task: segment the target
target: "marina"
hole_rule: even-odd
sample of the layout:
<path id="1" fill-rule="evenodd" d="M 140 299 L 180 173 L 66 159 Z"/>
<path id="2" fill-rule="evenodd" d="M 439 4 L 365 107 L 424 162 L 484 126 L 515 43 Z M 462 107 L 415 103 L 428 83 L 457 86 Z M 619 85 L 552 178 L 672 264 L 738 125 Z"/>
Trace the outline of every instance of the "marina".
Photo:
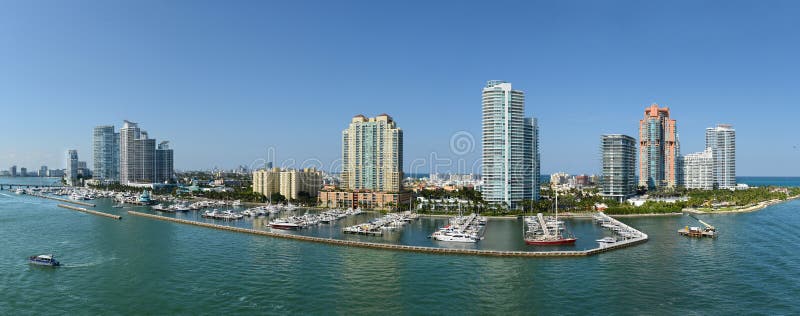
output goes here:
<path id="1" fill-rule="evenodd" d="M 382 217 L 370 220 L 369 222 L 359 224 L 343 228 L 343 232 L 347 234 L 352 234 L 374 236 L 382 236 L 386 230 L 399 230 L 408 223 L 418 218 L 418 214 L 409 212 L 403 213 L 389 213 Z"/>
<path id="2" fill-rule="evenodd" d="M 447 248 L 427 247 L 382 243 L 366 242 L 328 238 L 324 238 L 300 235 L 285 234 L 253 229 L 249 229 L 224 225 L 200 222 L 169 217 L 133 211 L 128 211 L 128 214 L 148 218 L 228 231 L 242 233 L 287 239 L 336 245 L 376 249 L 437 254 L 448 254 L 503 257 L 572 257 L 589 256 L 638 244 L 647 240 L 647 234 L 638 238 L 623 240 L 607 246 L 583 251 L 505 251 Z"/>
<path id="3" fill-rule="evenodd" d="M 602 212 L 597 212 L 593 217 L 594 222 L 614 235 L 613 237 L 607 237 L 597 240 L 600 249 L 604 249 L 609 247 L 613 247 L 619 244 L 623 244 L 631 242 L 638 242 L 642 240 L 647 240 L 648 236 L 636 229 L 631 227 L 624 223 Z"/>
<path id="4" fill-rule="evenodd" d="M 315 214 L 306 211 L 304 215 L 296 215 L 273 219 L 266 225 L 271 228 L 287 230 L 296 230 L 322 224 L 331 224 L 346 217 L 361 214 L 362 210 L 358 208 L 354 209 L 351 208 L 346 210 L 334 209 Z M 297 208 L 286 209 L 287 212 L 294 212 Z"/>
<path id="5" fill-rule="evenodd" d="M 472 243 L 478 242 L 484 238 L 485 226 L 487 222 L 486 217 L 480 216 L 477 214 L 473 213 L 467 216 L 460 215 L 450 218 L 448 225 L 445 226 L 439 229 L 429 237 L 437 241 L 449 242 Z"/>
<path id="6" fill-rule="evenodd" d="M 231 314 L 256 313 L 322 314 L 335 308 L 347 313 L 382 312 L 440 313 L 499 312 L 524 315 L 534 305 L 540 313 L 584 314 L 591 311 L 607 314 L 642 313 L 628 304 L 603 304 L 607 296 L 625 296 L 635 304 L 645 304 L 662 295 L 640 291 L 654 282 L 670 285 L 676 295 L 664 299 L 663 312 L 671 314 L 690 313 L 719 314 L 743 309 L 753 313 L 780 314 L 797 306 L 791 298 L 779 295 L 782 291 L 745 282 L 733 282 L 749 272 L 754 279 L 780 276 L 777 288 L 794 290 L 799 288 L 790 279 L 797 256 L 778 247 L 777 243 L 760 242 L 781 239 L 780 231 L 754 232 L 736 227 L 796 225 L 800 200 L 773 206 L 760 212 L 720 216 L 696 215 L 729 234 L 720 235 L 716 241 L 680 237 L 675 230 L 686 225 L 700 226 L 689 216 L 655 217 L 621 217 L 620 221 L 649 235 L 649 240 L 636 246 L 594 251 L 594 255 L 522 257 L 472 255 L 433 250 L 422 252 L 311 242 L 177 223 L 130 215 L 123 222 L 53 211 L 54 201 L 3 191 L 0 195 L 0 211 L 7 222 L 2 238 L 15 241 L 2 249 L 0 272 L 18 281 L 8 284 L 7 301 L 16 301 L 15 309 L 47 312 L 41 305 L 66 305 L 65 310 L 101 314 L 159 313 L 179 308 L 189 312 Z M 435 248 L 455 248 L 497 251 L 581 251 L 599 248 L 597 240 L 618 235 L 594 222 L 592 216 L 561 219 L 579 239 L 574 247 L 526 246 L 520 237 L 522 220 L 488 218 L 484 241 L 469 244 L 436 242 L 426 237 L 448 223 L 448 217 L 421 216 L 398 231 L 387 231 L 382 237 L 342 234 L 341 228 L 380 217 L 371 212 L 340 219 L 334 225 L 317 225 L 298 231 L 272 232 L 283 235 L 305 234 L 312 237 Z M 201 212 L 163 213 L 159 216 L 265 231 L 266 217 L 227 221 L 200 218 Z M 129 210 L 159 215 L 145 206 L 114 207 L 115 201 L 97 198 L 97 210 L 123 216 Z M 29 255 L 54 253 L 63 266 L 58 269 L 42 269 L 26 263 Z M 568 306 L 554 308 L 548 303 L 562 298 L 566 291 L 584 299 Z M 182 262 L 204 262 L 204 269 L 164 269 Z M 378 278 L 382 285 L 358 297 L 351 293 Z M 130 299 L 118 300 L 122 293 L 130 293 L 143 307 L 130 307 Z M 191 292 L 176 280 L 195 279 Z M 679 259 L 693 263 L 691 269 L 670 263 Z M 194 304 L 180 304 L 176 300 L 195 300 L 199 295 L 206 298 Z M 435 289 L 450 286 L 455 292 L 439 295 Z M 54 277 L 59 277 L 59 287 L 44 286 Z M 719 299 L 722 304 L 711 307 L 702 302 Z M 48 237 L 33 232 L 48 226 Z M 281 287 L 259 286 L 281 280 Z M 262 304 L 277 301 L 287 303 L 282 305 Z M 719 294 L 732 286 L 735 292 Z M 718 260 L 721 255 L 737 260 Z M 500 294 L 474 295 L 483 291 Z M 475 277 L 474 271 L 482 271 L 480 279 Z M 307 293 L 301 297 L 288 292 Z M 97 277 L 108 281 L 97 284 Z M 440 303 L 454 304 L 443 308 Z"/>

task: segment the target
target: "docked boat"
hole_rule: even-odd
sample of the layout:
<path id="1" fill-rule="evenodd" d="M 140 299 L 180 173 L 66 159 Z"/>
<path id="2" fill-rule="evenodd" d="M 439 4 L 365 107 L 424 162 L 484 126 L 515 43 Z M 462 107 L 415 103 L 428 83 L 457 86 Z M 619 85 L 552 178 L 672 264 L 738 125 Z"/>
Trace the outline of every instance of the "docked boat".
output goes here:
<path id="1" fill-rule="evenodd" d="M 288 230 L 296 230 L 302 227 L 300 224 L 283 219 L 276 219 L 274 220 L 269 222 L 269 227 L 277 229 Z"/>
<path id="2" fill-rule="evenodd" d="M 467 243 L 475 243 L 479 240 L 475 236 L 466 233 L 462 233 L 454 230 L 440 230 L 433 233 L 430 237 L 438 241 L 454 242 Z"/>
<path id="3" fill-rule="evenodd" d="M 15 192 L 17 195 L 22 195 L 26 194 L 25 190 L 21 189 L 16 189 Z"/>
<path id="4" fill-rule="evenodd" d="M 614 237 L 604 237 L 604 238 L 596 240 L 597 242 L 602 243 L 616 243 L 617 241 L 618 240 Z"/>
<path id="5" fill-rule="evenodd" d="M 29 263 L 34 265 L 49 266 L 60 266 L 60 262 L 57 261 L 52 254 L 45 254 L 41 255 L 33 256 L 29 257 Z"/>
<path id="6" fill-rule="evenodd" d="M 150 193 L 148 191 L 144 190 L 143 191 L 139 196 L 138 198 L 138 202 L 143 204 L 148 205 L 151 203 Z"/>
<path id="7" fill-rule="evenodd" d="M 525 232 L 524 237 L 525 243 L 528 245 L 538 245 L 542 246 L 557 245 L 574 245 L 577 239 L 570 234 L 563 232 L 561 226 L 564 224 L 558 220 L 558 195 L 556 192 L 555 207 L 555 219 L 547 222 L 541 213 L 538 213 L 534 221 L 539 223 L 532 225 L 525 225 L 536 229 Z"/>

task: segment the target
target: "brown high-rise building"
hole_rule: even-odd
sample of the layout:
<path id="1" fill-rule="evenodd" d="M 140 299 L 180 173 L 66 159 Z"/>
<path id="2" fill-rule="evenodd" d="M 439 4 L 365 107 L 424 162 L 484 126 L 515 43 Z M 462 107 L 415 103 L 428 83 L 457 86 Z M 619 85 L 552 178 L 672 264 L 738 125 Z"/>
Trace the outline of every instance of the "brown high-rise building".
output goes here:
<path id="1" fill-rule="evenodd" d="M 670 118 L 670 108 L 659 108 L 658 104 L 653 104 L 644 110 L 644 116 L 639 125 L 639 185 L 651 189 L 665 187 L 675 187 L 679 185 L 680 178 L 679 152 L 679 143 L 676 124 L 676 120 Z"/>

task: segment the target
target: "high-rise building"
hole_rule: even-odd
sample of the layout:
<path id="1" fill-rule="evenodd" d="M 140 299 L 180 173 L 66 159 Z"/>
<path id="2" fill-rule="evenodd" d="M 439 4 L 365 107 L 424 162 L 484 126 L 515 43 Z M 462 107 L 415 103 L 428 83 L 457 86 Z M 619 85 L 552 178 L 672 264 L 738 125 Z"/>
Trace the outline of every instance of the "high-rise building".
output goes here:
<path id="1" fill-rule="evenodd" d="M 714 188 L 714 178 L 715 160 L 713 148 L 707 148 L 702 152 L 689 154 L 682 157 L 683 173 L 683 185 L 688 189 L 696 189 L 709 190 Z"/>
<path id="2" fill-rule="evenodd" d="M 524 179 L 524 192 L 531 192 L 529 199 L 534 201 L 539 199 L 540 191 L 539 178 L 540 180 L 540 163 L 539 140 L 538 120 L 536 118 L 528 117 L 524 120 L 525 126 L 524 144 L 526 165 L 529 166 L 531 174 L 529 179 L 527 178 Z"/>
<path id="3" fill-rule="evenodd" d="M 156 182 L 168 182 L 174 178 L 174 171 L 173 150 L 169 148 L 169 141 L 162 141 L 158 146 L 156 150 Z"/>
<path id="4" fill-rule="evenodd" d="M 90 178 L 92 175 L 91 171 L 88 167 L 86 161 L 78 161 L 78 165 L 77 172 L 79 177 L 85 179 Z"/>
<path id="5" fill-rule="evenodd" d="M 513 90 L 511 84 L 503 81 L 489 81 L 482 91 L 482 173 L 483 179 L 482 196 L 489 203 L 503 203 L 513 209 L 520 200 L 538 198 L 539 177 L 535 176 L 539 168 L 538 129 L 536 119 L 524 117 L 524 91 Z"/>
<path id="6" fill-rule="evenodd" d="M 309 169 L 297 170 L 285 170 L 280 173 L 280 181 L 279 190 L 281 194 L 288 199 L 293 200 L 298 199 L 300 192 L 306 192 L 312 197 L 316 197 L 322 186 L 322 173 L 310 167 Z"/>
<path id="7" fill-rule="evenodd" d="M 77 185 L 79 163 L 77 150 L 68 150 L 66 160 L 66 169 L 65 173 L 66 181 L 67 185 Z"/>
<path id="8" fill-rule="evenodd" d="M 9 169 L 9 173 L 11 177 L 16 177 L 18 175 L 17 171 L 17 167 L 18 166 L 14 165 Z"/>
<path id="9" fill-rule="evenodd" d="M 133 182 L 142 183 L 152 183 L 156 182 L 155 171 L 155 162 L 156 140 L 149 138 L 147 132 L 142 132 L 140 138 L 134 141 L 135 146 L 134 158 L 135 156 L 134 177 Z"/>
<path id="10" fill-rule="evenodd" d="M 65 175 L 65 170 L 63 169 L 49 169 L 47 172 L 47 176 L 50 177 L 64 177 Z"/>
<path id="11" fill-rule="evenodd" d="M 119 143 L 120 151 L 119 175 L 121 184 L 126 184 L 137 181 L 134 180 L 136 179 L 134 169 L 137 164 L 135 154 L 135 140 L 140 137 L 141 130 L 139 129 L 138 124 L 125 120 L 123 126 L 120 130 L 120 139 Z"/>
<path id="12" fill-rule="evenodd" d="M 39 170 L 38 175 L 40 177 L 47 177 L 48 171 L 48 167 L 46 166 L 41 166 Z"/>
<path id="13" fill-rule="evenodd" d="M 383 192 L 399 192 L 402 188 L 403 170 L 403 131 L 397 127 L 395 122 L 388 114 L 381 114 L 374 118 L 367 118 L 361 114 L 352 118 L 349 127 L 342 132 L 342 184 L 345 188 L 353 190 L 369 190 Z"/>
<path id="14" fill-rule="evenodd" d="M 22 177 L 26 177 L 28 176 L 27 172 L 27 168 L 23 167 L 21 167 L 20 170 L 20 176 Z"/>
<path id="15" fill-rule="evenodd" d="M 156 147 L 156 139 L 150 138 L 147 132 L 140 129 L 137 124 L 126 120 L 119 133 L 120 137 L 119 146 L 120 150 L 119 159 L 119 173 L 120 183 L 124 184 L 135 183 L 150 183 L 161 182 L 157 176 Z M 165 172 L 164 176 L 172 176 L 170 165 L 173 163 L 171 151 L 167 146 L 165 150 L 169 150 L 169 153 L 163 152 L 163 164 L 166 168 L 161 171 Z"/>
<path id="16" fill-rule="evenodd" d="M 736 188 L 737 184 L 736 179 L 736 160 L 735 131 L 731 125 L 724 124 L 720 124 L 715 127 L 706 129 L 706 148 L 710 148 L 713 153 L 714 163 L 714 181 L 717 187 L 721 189 L 729 189 Z"/>
<path id="17" fill-rule="evenodd" d="M 280 184 L 281 172 L 279 168 L 272 168 L 270 169 L 260 169 L 253 172 L 253 182 L 252 186 L 254 192 L 262 194 L 268 198 L 273 194 L 280 191 Z"/>
<path id="18" fill-rule="evenodd" d="M 650 189 L 666 187 L 675 187 L 680 184 L 679 144 L 676 121 L 670 117 L 670 108 L 659 108 L 658 104 L 653 104 L 644 110 L 644 117 L 639 124 L 639 185 Z"/>
<path id="19" fill-rule="evenodd" d="M 626 135 L 616 134 L 602 135 L 601 141 L 602 163 L 602 176 L 600 180 L 601 191 L 601 195 L 619 200 L 621 201 L 635 194 L 637 189 L 636 174 L 636 140 L 632 137 Z"/>
<path id="20" fill-rule="evenodd" d="M 550 175 L 550 184 L 555 185 L 560 185 L 565 184 L 567 183 L 570 176 L 568 173 L 562 172 L 557 172 Z"/>
<path id="21" fill-rule="evenodd" d="M 105 125 L 95 127 L 93 133 L 93 177 L 104 181 L 113 182 L 119 180 L 119 159 L 120 147 L 119 149 L 120 134 L 115 132 L 113 125 Z"/>

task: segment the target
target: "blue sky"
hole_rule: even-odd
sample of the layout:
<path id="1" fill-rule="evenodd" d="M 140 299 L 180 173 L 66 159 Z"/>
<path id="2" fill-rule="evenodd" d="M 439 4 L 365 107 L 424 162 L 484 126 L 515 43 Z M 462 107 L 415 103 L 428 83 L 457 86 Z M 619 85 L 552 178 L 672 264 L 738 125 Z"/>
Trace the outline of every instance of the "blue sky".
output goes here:
<path id="1" fill-rule="evenodd" d="M 800 101 L 800 5 L 792 1 L 553 1 L 488 2 L 446 1 L 275 1 L 20 1 L 0 3 L 0 169 L 15 164 L 33 169 L 43 164 L 63 168 L 66 148 L 77 148 L 82 159 L 90 160 L 92 126 L 103 124 L 121 125 L 123 118 L 138 122 L 153 137 L 172 141 L 178 169 L 231 167 L 264 158 L 269 147 L 275 148 L 276 160 L 315 158 L 328 165 L 340 156 L 340 134 L 354 114 L 376 115 L 386 111 L 404 128 L 406 170 L 415 159 L 431 160 L 452 157 L 470 166 L 480 153 L 480 146 L 461 156 L 449 150 L 452 134 L 470 132 L 480 142 L 480 91 L 487 80 L 504 79 L 526 93 L 526 113 L 539 118 L 543 172 L 595 173 L 599 171 L 599 140 L 602 133 L 624 133 L 635 137 L 644 108 L 653 102 L 670 107 L 677 122 L 684 154 L 703 150 L 704 129 L 718 123 L 731 123 L 737 130 L 738 175 L 800 175 L 800 144 L 795 129 Z"/>

